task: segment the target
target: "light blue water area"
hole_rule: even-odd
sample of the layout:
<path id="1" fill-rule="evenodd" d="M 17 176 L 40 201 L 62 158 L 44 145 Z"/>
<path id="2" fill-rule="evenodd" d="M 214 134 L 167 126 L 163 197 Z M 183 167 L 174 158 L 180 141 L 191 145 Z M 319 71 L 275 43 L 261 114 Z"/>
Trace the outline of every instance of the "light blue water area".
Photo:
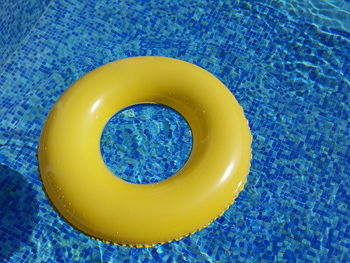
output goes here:
<path id="1" fill-rule="evenodd" d="M 103 159 L 111 171 L 119 177 L 129 182 L 142 184 L 155 183 L 170 177 L 178 171 L 186 162 L 191 152 L 192 146 L 192 139 L 190 127 L 184 118 L 177 112 L 163 105 L 151 104 L 140 104 L 126 108 L 119 112 L 109 120 L 101 136 L 101 151 Z"/>
<path id="2" fill-rule="evenodd" d="M 23 12 L 24 6 L 18 1 L 5 1 L 11 11 L 11 19 L 1 19 L 0 35 L 19 30 L 24 33 L 12 38 L 2 37 L 6 45 L 0 49 L 0 186 L 0 262 L 340 262 L 350 262 L 350 121 L 350 14 L 349 1 L 332 0 L 274 1 L 267 0 L 243 1 L 102 1 L 57 0 Z M 247 184 L 235 202 L 223 216 L 204 229 L 179 241 L 142 249 L 109 245 L 93 240 L 78 232 L 59 217 L 47 200 L 38 177 L 37 149 L 40 133 L 48 113 L 58 98 L 70 85 L 92 69 L 114 60 L 137 55 L 158 55 L 176 58 L 197 64 L 217 76 L 229 89 L 243 107 L 253 135 L 253 158 Z M 102 138 L 102 153 L 109 167 L 122 178 L 143 182 L 162 179 L 174 172 L 184 163 L 189 153 L 191 142 L 187 123 L 170 110 L 157 108 L 135 108 L 121 113 L 111 121 Z M 155 159 L 148 154 L 153 148 Z M 20 24 L 21 18 L 31 22 Z M 34 19 L 28 19 L 40 9 Z"/>

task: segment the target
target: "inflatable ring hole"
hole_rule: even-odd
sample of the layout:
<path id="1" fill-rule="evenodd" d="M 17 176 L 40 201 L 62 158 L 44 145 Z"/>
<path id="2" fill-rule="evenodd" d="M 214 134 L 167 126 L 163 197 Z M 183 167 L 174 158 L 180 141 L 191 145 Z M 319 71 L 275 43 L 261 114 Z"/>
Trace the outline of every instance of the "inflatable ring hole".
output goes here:
<path id="1" fill-rule="evenodd" d="M 116 113 L 108 122 L 104 128 L 101 138 L 100 145 L 101 153 L 104 161 L 108 168 L 118 177 L 126 181 L 137 184 L 144 184 L 155 183 L 166 179 L 174 174 L 181 169 L 188 159 L 192 148 L 192 135 L 190 127 L 186 120 L 176 111 L 166 106 L 158 104 L 138 104 L 127 107 Z"/>

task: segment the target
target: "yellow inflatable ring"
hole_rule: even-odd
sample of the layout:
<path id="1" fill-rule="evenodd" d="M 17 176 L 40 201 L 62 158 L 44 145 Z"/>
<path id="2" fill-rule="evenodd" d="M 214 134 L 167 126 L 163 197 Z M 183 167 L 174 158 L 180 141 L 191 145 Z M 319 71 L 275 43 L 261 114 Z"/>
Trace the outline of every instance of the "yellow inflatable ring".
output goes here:
<path id="1" fill-rule="evenodd" d="M 208 225 L 225 211 L 243 188 L 249 171 L 251 155 L 251 134 L 242 109 L 230 92 L 217 78 L 198 66 L 179 60 L 162 57 L 135 57 L 115 61 L 90 72 L 70 87 L 57 102 L 48 116 L 41 135 L 38 156 L 41 177 L 46 194 L 60 215 L 76 228 L 92 237 L 108 242 L 130 246 L 143 247 L 180 239 Z M 128 106 L 140 103 L 156 103 L 168 106 L 180 113 L 190 125 L 193 137 L 193 148 L 189 159 L 181 170 L 171 177 L 158 183 L 141 185 L 127 182 L 114 175 L 106 166 L 100 153 L 100 139 L 104 126 L 115 113 Z"/>

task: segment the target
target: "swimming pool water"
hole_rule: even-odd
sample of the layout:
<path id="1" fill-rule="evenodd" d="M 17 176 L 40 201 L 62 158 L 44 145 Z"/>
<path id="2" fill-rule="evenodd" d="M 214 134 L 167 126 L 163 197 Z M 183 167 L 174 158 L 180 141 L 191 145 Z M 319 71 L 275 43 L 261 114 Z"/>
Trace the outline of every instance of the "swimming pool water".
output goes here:
<path id="1" fill-rule="evenodd" d="M 105 1 L 101 0 L 89 1 L 65 0 L 39 2 L 33 0 L 26 6 L 23 0 L 4 1 L 0 5 L 0 65 L 0 261 L 5 262 L 276 262 L 350 262 L 350 121 L 350 2 L 337 0 L 274 1 L 270 0 L 248 1 Z M 47 114 L 60 95 L 75 81 L 94 68 L 114 60 L 136 55 L 159 55 L 177 58 L 197 64 L 217 76 L 232 92 L 243 107 L 253 135 L 253 160 L 246 187 L 226 213 L 207 228 L 177 242 L 141 249 L 108 245 L 91 239 L 75 230 L 59 217 L 48 202 L 41 188 L 36 154 L 40 133 Z M 165 159 L 158 171 L 168 171 L 173 154 L 181 164 L 186 158 L 190 135 L 183 141 L 186 124 L 175 116 L 159 114 L 159 109 L 147 110 L 140 109 L 139 114 L 152 120 L 151 125 L 160 125 L 170 118 L 173 135 L 163 148 Z M 156 140 L 144 140 L 142 146 L 131 152 L 130 160 L 136 164 L 129 169 L 119 168 L 122 176 L 130 176 L 142 166 L 145 174 L 152 176 L 152 168 L 158 163 L 147 159 L 148 153 L 166 129 L 150 129 L 148 134 Z M 137 118 L 120 118 L 118 125 L 111 126 L 104 145 L 111 167 L 117 160 L 110 140 L 123 140 L 114 131 L 129 122 L 136 122 Z M 170 148 L 171 142 L 185 145 L 180 148 Z M 131 124 L 131 133 L 137 132 L 138 127 Z M 164 174 L 160 172 L 154 179 L 160 180 Z M 132 152 L 143 157 L 133 157 Z"/>
<path id="2" fill-rule="evenodd" d="M 174 110 L 163 105 L 153 104 L 140 104 L 124 109 L 113 116 L 106 125 L 101 137 L 100 145 L 102 157 L 109 169 L 117 176 L 129 182 L 141 184 L 155 183 L 167 179 L 178 171 L 185 163 L 189 157 L 192 147 L 192 135 L 190 126 L 182 116 Z"/>

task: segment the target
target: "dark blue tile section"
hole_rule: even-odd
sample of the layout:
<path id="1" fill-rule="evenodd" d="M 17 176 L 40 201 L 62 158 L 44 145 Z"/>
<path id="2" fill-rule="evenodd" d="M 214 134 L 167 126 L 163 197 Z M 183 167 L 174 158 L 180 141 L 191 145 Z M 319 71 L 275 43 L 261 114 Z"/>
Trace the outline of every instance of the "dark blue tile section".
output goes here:
<path id="1" fill-rule="evenodd" d="M 0 68 L 5 63 L 7 59 L 12 53 L 21 43 L 25 37 L 33 27 L 40 17 L 51 0 L 2 0 L 0 3 Z"/>
<path id="2" fill-rule="evenodd" d="M 59 0 L 52 2 L 30 32 L 3 66 L 0 75 L 0 125 L 1 199 L 0 228 L 1 234 L 0 261 L 7 262 L 274 262 L 350 262 L 350 121 L 350 30 L 348 1 L 233 1 L 93 1 Z M 208 227 L 180 241 L 145 249 L 129 248 L 103 244 L 93 240 L 76 231 L 62 220 L 51 207 L 42 191 L 37 169 L 36 152 L 42 126 L 49 111 L 61 94 L 75 81 L 91 70 L 110 61 L 135 55 L 159 55 L 183 59 L 203 67 L 221 79 L 228 87 L 243 107 L 253 135 L 253 157 L 251 171 L 245 188 L 234 204 L 223 216 Z M 181 140 L 181 131 L 187 129 L 186 123 L 174 121 L 172 141 L 182 143 L 187 147 L 189 142 Z M 121 170 L 123 177 L 140 167 L 155 178 L 154 171 L 141 164 L 146 158 L 140 157 L 142 161 L 131 169 Z M 158 109 L 141 113 L 153 121 L 159 114 Z M 175 150 L 178 160 L 185 160 L 188 153 Z M 162 129 L 149 129 L 149 136 L 158 137 Z M 175 152 L 164 147 L 164 154 L 169 161 Z M 150 144 L 139 150 L 140 156 L 147 156 Z M 108 163 L 113 167 L 118 156 L 114 156 Z M 166 160 L 159 171 L 168 171 Z M 132 134 L 139 128 L 130 123 Z"/>

